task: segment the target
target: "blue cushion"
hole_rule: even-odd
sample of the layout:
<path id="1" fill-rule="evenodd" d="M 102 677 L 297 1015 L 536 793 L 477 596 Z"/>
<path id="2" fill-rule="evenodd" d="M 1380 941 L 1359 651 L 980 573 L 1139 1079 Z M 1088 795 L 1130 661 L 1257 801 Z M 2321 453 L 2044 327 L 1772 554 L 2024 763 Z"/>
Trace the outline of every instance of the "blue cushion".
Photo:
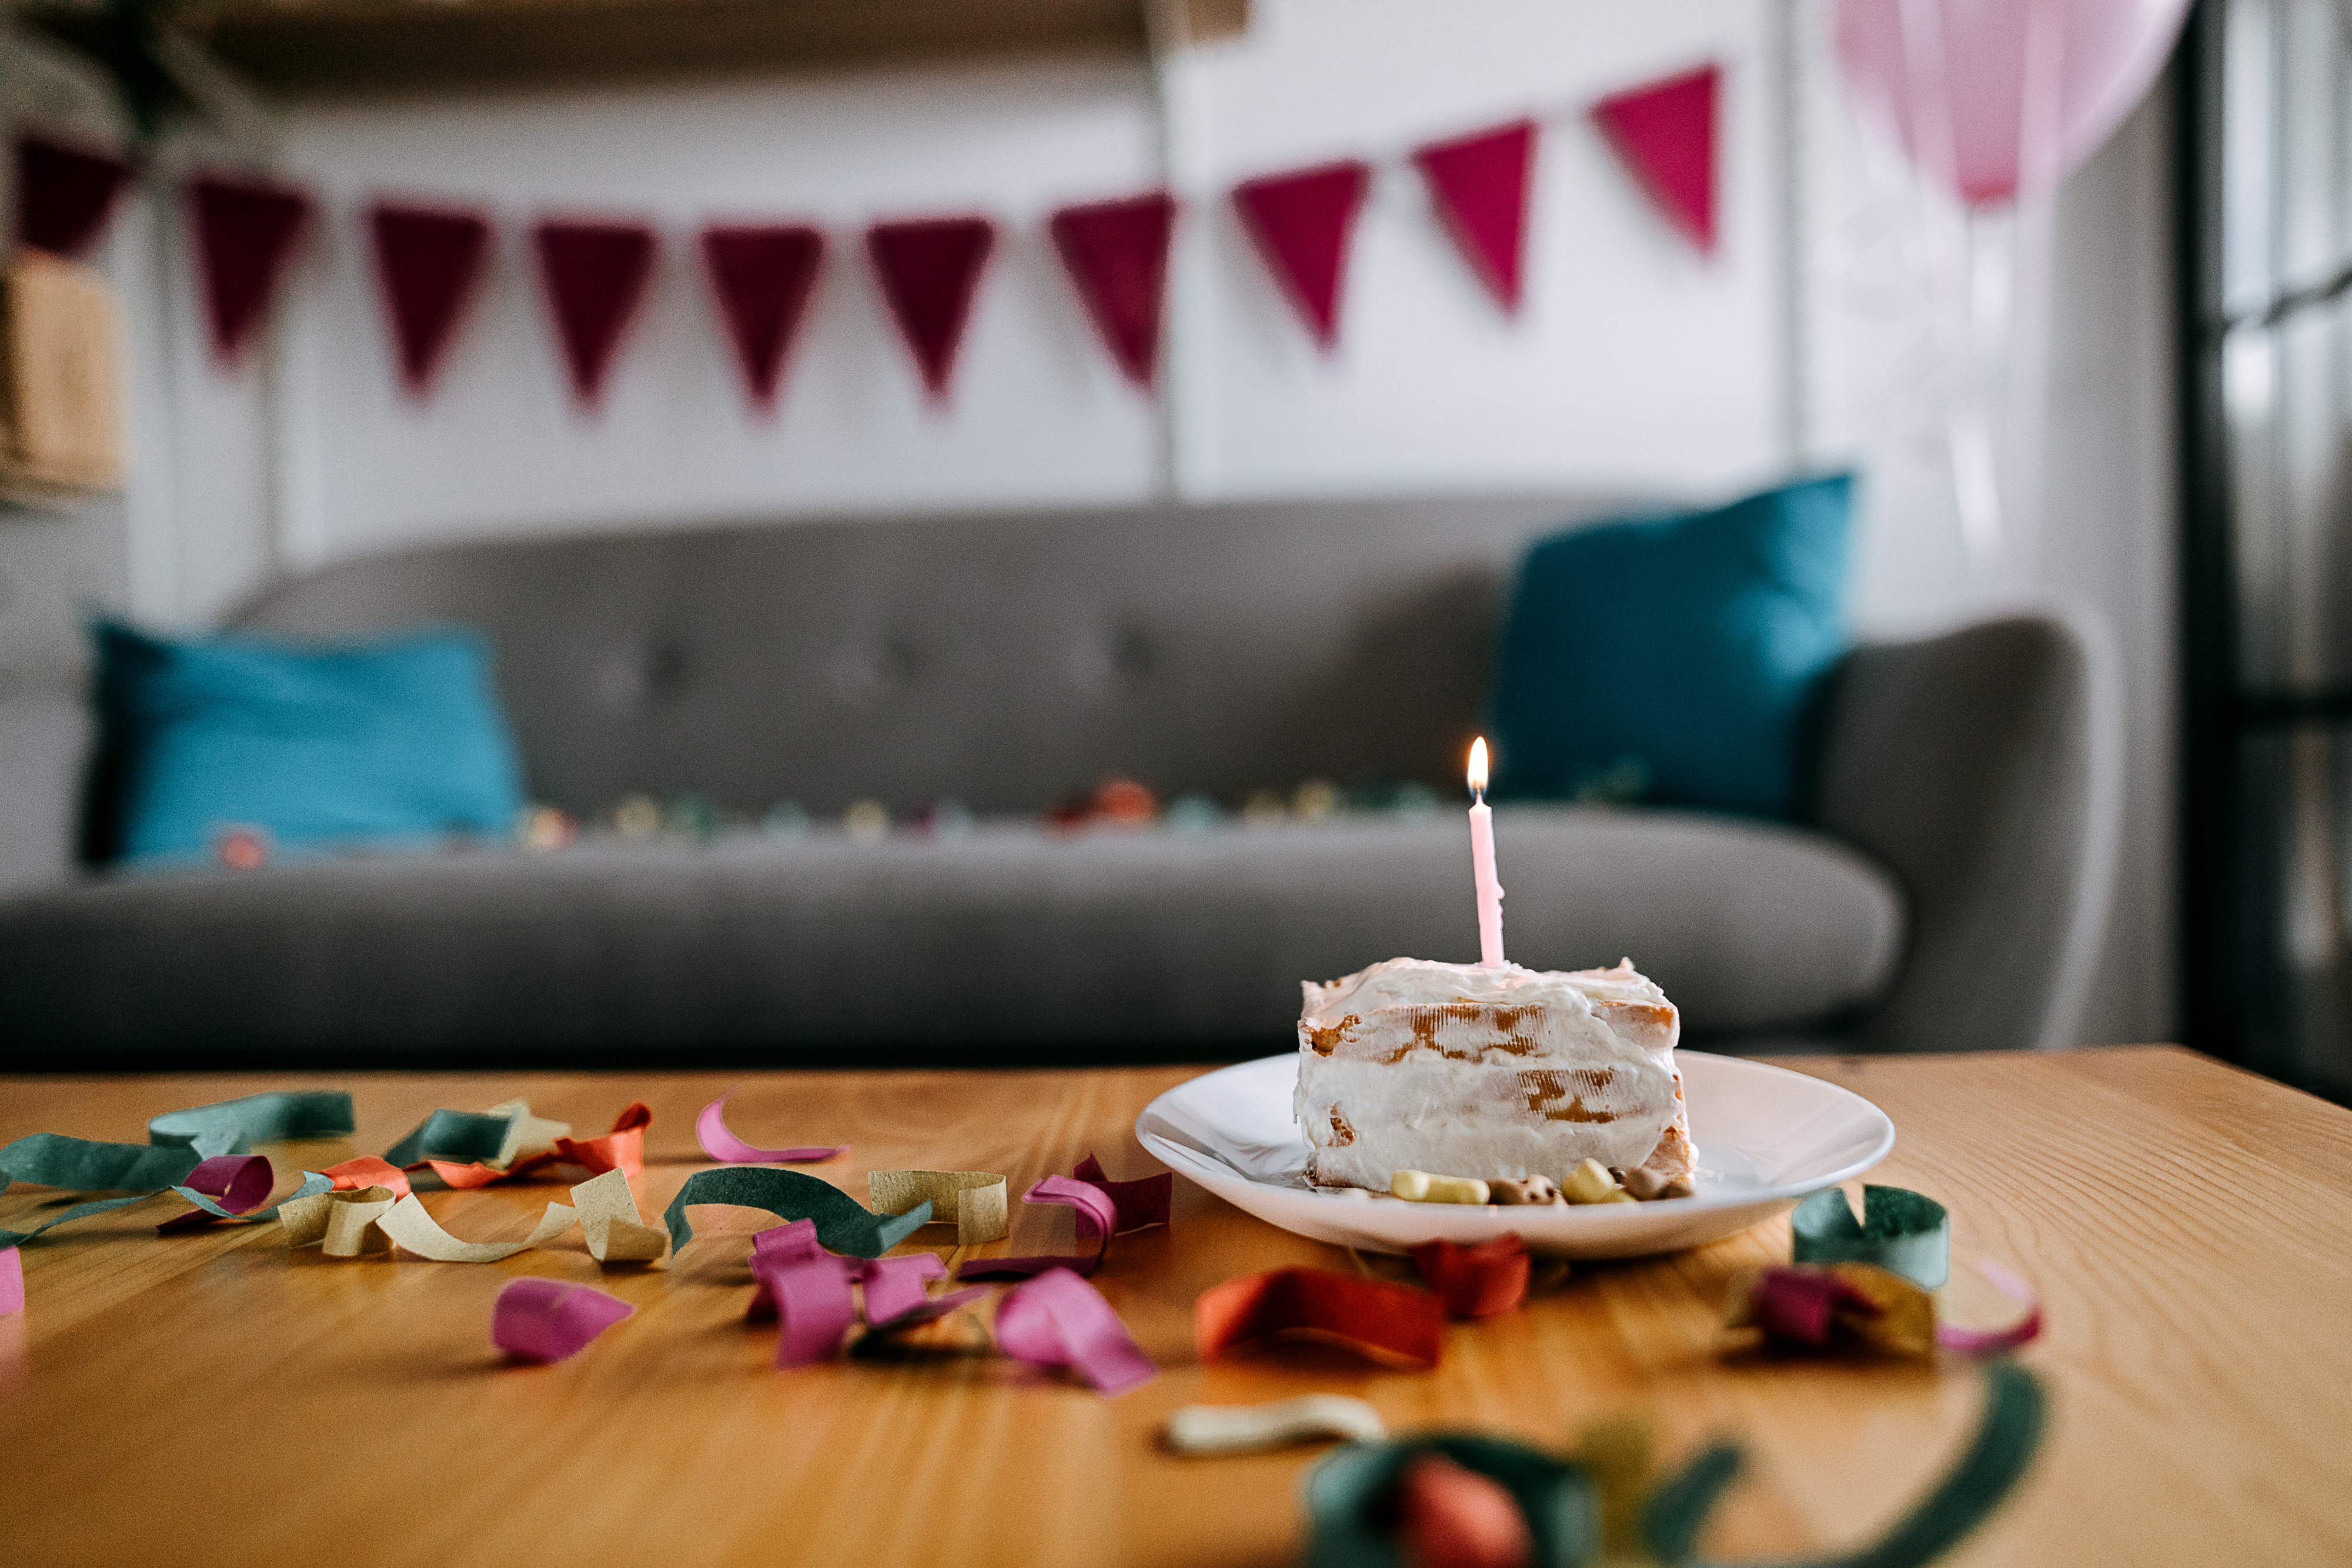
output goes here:
<path id="1" fill-rule="evenodd" d="M 296 845 L 509 831 L 522 801 L 512 741 L 491 683 L 489 647 L 476 633 L 435 630 L 364 643 L 303 646 L 240 634 L 171 641 L 104 622 L 95 627 L 102 730 L 89 843 L 96 860 L 201 853 L 225 825 L 259 826 L 279 842 Z"/>
<path id="2" fill-rule="evenodd" d="M 1790 485 L 1710 511 L 1614 522 L 1538 540 L 1525 558 L 1505 628 L 1491 707 L 1498 797 L 1641 799 L 1757 816 L 1789 817 L 1799 808 L 1802 734 L 1817 684 L 1843 652 L 1852 476 L 1843 475 Z"/>

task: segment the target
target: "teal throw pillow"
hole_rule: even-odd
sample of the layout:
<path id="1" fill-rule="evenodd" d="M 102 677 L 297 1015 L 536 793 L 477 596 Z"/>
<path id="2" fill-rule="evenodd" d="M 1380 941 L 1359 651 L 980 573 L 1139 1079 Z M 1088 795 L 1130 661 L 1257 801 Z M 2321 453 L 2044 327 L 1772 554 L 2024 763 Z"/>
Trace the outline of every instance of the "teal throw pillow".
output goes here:
<path id="1" fill-rule="evenodd" d="M 364 642 L 306 645 L 238 633 L 173 641 L 105 622 L 94 626 L 101 733 L 84 851 L 95 862 L 201 853 L 226 826 L 258 827 L 281 844 L 299 845 L 509 832 L 523 802 L 513 744 L 491 681 L 489 645 L 472 632 L 436 629 Z"/>
<path id="2" fill-rule="evenodd" d="M 1850 475 L 1801 481 L 1708 511 L 1629 520 L 1579 529 L 1536 542 L 1523 562 L 1504 630 L 1491 707 L 1498 798 L 1641 800 L 1784 819 L 1798 810 L 1805 727 L 1818 684 L 1846 647 L 1843 609 L 1852 493 Z"/>

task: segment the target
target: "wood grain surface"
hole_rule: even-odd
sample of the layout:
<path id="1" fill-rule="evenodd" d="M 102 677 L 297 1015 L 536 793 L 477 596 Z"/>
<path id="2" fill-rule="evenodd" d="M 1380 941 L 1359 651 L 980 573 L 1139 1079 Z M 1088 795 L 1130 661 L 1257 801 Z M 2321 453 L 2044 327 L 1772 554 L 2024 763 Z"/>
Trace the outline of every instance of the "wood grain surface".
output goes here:
<path id="1" fill-rule="evenodd" d="M 1294 1561 L 1301 1541 L 1297 1486 L 1318 1448 L 1243 1458 L 1177 1459 L 1155 1442 L 1171 1408 L 1336 1390 L 1369 1398 L 1396 1428 L 1471 1425 L 1561 1445 L 1590 1420 L 1635 1408 L 1652 1413 L 1670 1455 L 1718 1432 L 1747 1442 L 1752 1462 L 1704 1543 L 1714 1556 L 1764 1556 L 1862 1541 L 1944 1467 L 1975 1416 L 1969 1368 L 1723 1359 L 1713 1343 L 1727 1278 L 1788 1252 L 1785 1219 L 1677 1257 L 1580 1267 L 1512 1318 L 1452 1327 L 1440 1370 L 1387 1373 L 1309 1346 L 1197 1364 L 1191 1302 L 1210 1283 L 1278 1263 L 1350 1267 L 1347 1254 L 1268 1228 L 1179 1179 L 1173 1226 L 1119 1239 L 1097 1282 L 1164 1374 L 1115 1399 L 979 1354 L 771 1370 L 774 1329 L 744 1324 L 751 1212 L 699 1210 L 696 1240 L 664 1268 L 602 1270 L 571 1238 L 486 1267 L 290 1254 L 272 1225 L 158 1238 L 152 1227 L 184 1206 L 166 1197 L 60 1229 L 24 1249 L 27 1312 L 0 1321 L 0 1563 L 480 1563 L 1268 1564 Z M 2053 1385 L 2052 1437 L 2016 1498 L 1949 1560 L 1963 1564 L 2352 1563 L 2352 1113 L 2168 1047 L 2062 1054 L 1789 1061 L 1876 1101 L 1898 1126 L 1898 1148 L 1873 1177 L 1919 1188 L 1951 1206 L 1958 1256 L 1980 1252 L 2025 1272 L 2045 1294 L 2049 1330 L 2024 1355 Z M 1062 1073 L 222 1075 L 0 1079 L 0 1143 L 36 1130 L 140 1142 L 149 1115 L 273 1087 L 349 1087 L 360 1111 L 352 1142 L 267 1147 L 282 1175 L 383 1148 L 436 1105 L 477 1109 L 515 1095 L 593 1134 L 632 1097 L 655 1108 L 639 1199 L 649 1216 L 698 1167 L 694 1113 L 728 1087 L 734 1129 L 757 1145 L 854 1143 L 848 1158 L 816 1169 L 863 1200 L 865 1170 L 912 1166 L 1003 1171 L 1017 1190 L 1097 1149 L 1115 1177 L 1155 1169 L 1131 1138 L 1136 1113 L 1190 1069 Z M 490 1301 L 507 1280 L 530 1273 L 601 1285 L 639 1310 L 570 1363 L 507 1366 L 486 1341 Z M 560 1183 L 425 1194 L 444 1227 L 470 1240 L 520 1237 Z M 1068 1249 L 1068 1211 L 1018 1207 L 1013 1237 L 982 1251 Z M 21 1184 L 0 1199 L 0 1222 L 21 1228 L 63 1199 Z M 918 1233 L 953 1262 L 952 1228 Z"/>

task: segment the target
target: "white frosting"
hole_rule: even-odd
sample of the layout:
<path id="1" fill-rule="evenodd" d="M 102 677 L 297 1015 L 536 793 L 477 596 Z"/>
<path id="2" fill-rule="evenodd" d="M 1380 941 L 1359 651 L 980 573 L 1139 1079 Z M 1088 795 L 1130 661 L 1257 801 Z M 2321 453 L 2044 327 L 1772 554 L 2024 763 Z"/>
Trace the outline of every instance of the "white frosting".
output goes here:
<path id="1" fill-rule="evenodd" d="M 1614 970 L 1560 973 L 1398 958 L 1326 985 L 1306 985 L 1296 1115 L 1307 1140 L 1315 1179 L 1384 1190 L 1398 1167 L 1489 1179 L 1542 1175 L 1561 1182 L 1586 1157 L 1620 1168 L 1643 1165 L 1684 1112 L 1671 1051 L 1678 1029 L 1663 991 L 1626 964 Z M 1621 1034 L 1595 1009 L 1633 1003 L 1648 1016 Z M 1653 1008 L 1670 1009 L 1664 1028 L 1655 1021 Z"/>

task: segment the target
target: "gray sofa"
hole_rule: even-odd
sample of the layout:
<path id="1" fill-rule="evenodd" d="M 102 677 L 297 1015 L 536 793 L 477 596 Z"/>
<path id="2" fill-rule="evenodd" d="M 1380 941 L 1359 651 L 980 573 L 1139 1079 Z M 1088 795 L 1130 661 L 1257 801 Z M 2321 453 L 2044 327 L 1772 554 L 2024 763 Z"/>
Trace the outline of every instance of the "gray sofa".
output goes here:
<path id="1" fill-rule="evenodd" d="M 25 696 L 0 706 L 0 832 L 17 886 L 0 897 L 0 1053 L 11 1066 L 259 1062 L 637 1063 L 1212 1059 L 1283 1049 L 1304 977 L 1328 977 L 1393 955 L 1475 957 L 1473 895 L 1458 786 L 1511 566 L 1524 541 L 1580 510 L 1557 499 L 1288 505 L 812 523 L 436 548 L 341 565 L 268 591 L 237 618 L 247 627 L 315 637 L 453 621 L 489 632 L 533 798 L 588 814 L 631 792 L 697 791 L 743 813 L 789 797 L 819 813 L 805 836 L 722 831 L 717 838 L 289 859 L 258 871 L 68 873 L 66 852 L 88 725 L 75 706 Z M 1506 805 L 1496 817 L 1511 956 L 1543 968 L 1634 959 L 1683 1006 L 1691 1043 L 1727 1049 L 1949 1050 L 2066 1043 L 2100 933 L 2117 783 L 2101 676 L 2084 639 L 2060 620 L 2026 615 L 1850 653 L 1822 695 L 1804 821 L 1787 825 L 1644 808 Z M 1446 790 L 1437 814 L 1050 833 L 1034 813 L 1112 771 L 1226 801 L 1311 778 L 1421 779 Z M 863 797 L 907 812 L 949 796 L 979 814 L 970 833 L 857 841 L 824 822 Z"/>

